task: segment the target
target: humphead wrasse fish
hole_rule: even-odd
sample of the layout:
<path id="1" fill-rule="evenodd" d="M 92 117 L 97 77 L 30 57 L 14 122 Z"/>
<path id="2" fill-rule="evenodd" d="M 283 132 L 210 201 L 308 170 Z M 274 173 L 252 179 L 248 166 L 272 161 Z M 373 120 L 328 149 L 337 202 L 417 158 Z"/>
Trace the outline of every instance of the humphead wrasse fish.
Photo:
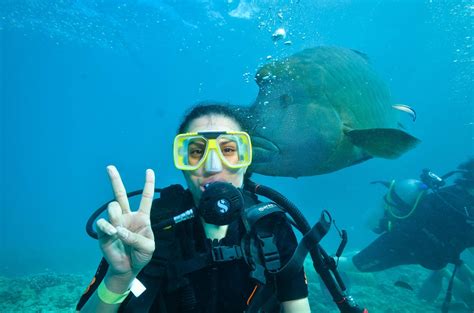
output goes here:
<path id="1" fill-rule="evenodd" d="M 251 168 L 253 172 L 265 175 L 294 177 L 318 175 L 335 171 L 364 161 L 374 157 L 393 159 L 397 158 L 418 144 L 418 139 L 399 128 L 398 117 L 399 111 L 391 106 L 389 89 L 371 67 L 366 56 L 358 51 L 336 47 L 317 47 L 300 52 L 280 61 L 274 61 L 260 68 L 256 75 L 256 81 L 259 87 L 258 96 L 246 113 L 252 126 L 251 132 L 254 157 Z"/>

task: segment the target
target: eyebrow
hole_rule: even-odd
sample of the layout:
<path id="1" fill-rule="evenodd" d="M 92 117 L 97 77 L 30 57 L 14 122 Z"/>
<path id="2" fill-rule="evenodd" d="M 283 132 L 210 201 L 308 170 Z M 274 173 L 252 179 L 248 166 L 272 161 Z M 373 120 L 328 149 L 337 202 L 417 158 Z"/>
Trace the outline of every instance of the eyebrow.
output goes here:
<path id="1" fill-rule="evenodd" d="M 192 141 L 194 142 L 190 142 L 189 145 L 189 146 L 193 145 L 200 146 L 205 146 L 206 144 L 206 142 L 204 141 Z"/>

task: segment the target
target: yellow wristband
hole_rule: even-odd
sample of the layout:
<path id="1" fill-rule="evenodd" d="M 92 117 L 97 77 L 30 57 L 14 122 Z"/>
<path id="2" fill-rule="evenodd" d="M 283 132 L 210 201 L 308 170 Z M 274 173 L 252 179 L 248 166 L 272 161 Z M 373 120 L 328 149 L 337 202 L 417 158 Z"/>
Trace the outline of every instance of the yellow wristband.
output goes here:
<path id="1" fill-rule="evenodd" d="M 112 292 L 108 289 L 107 288 L 103 280 L 98 287 L 97 292 L 99 299 L 103 302 L 107 304 L 118 304 L 122 303 L 129 294 L 131 290 L 128 290 L 121 294 Z"/>

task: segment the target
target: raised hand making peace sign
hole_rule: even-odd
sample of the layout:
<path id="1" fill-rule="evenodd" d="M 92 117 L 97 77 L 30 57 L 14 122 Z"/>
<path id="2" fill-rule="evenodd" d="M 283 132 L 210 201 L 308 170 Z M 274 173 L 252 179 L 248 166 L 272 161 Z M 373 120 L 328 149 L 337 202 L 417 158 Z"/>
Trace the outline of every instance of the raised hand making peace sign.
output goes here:
<path id="1" fill-rule="evenodd" d="M 155 180 L 154 173 L 150 168 L 146 172 L 146 177 L 145 184 L 139 208 L 135 213 L 131 211 L 125 188 L 118 171 L 114 166 L 108 166 L 107 169 L 114 193 L 116 201 L 111 202 L 108 206 L 108 211 L 109 221 L 102 218 L 97 221 L 97 227 L 100 247 L 106 260 L 110 264 L 108 275 L 115 275 L 135 277 L 139 272 L 150 260 L 155 248 L 154 238 L 150 222 L 150 214 L 154 193 L 154 186 Z"/>

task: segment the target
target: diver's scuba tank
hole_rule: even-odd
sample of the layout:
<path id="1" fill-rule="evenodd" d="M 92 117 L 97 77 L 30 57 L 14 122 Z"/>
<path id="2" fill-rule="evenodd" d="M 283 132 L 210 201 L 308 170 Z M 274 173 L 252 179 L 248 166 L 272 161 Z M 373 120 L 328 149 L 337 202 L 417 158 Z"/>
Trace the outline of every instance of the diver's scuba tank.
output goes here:
<path id="1" fill-rule="evenodd" d="M 375 181 L 371 183 L 379 183 L 388 188 L 388 190 L 384 197 L 385 207 L 391 218 L 398 219 L 404 219 L 409 217 L 414 212 L 423 196 L 430 190 L 439 195 L 438 191 L 447 184 L 446 183 L 445 179 L 457 173 L 463 173 L 463 171 L 458 170 L 452 171 L 440 177 L 429 169 L 426 168 L 421 171 L 420 179 L 414 179 L 392 180 L 391 182 L 383 181 Z"/>
<path id="2" fill-rule="evenodd" d="M 406 179 L 398 181 L 392 180 L 390 184 L 388 192 L 384 195 L 384 201 L 386 205 L 386 209 L 391 218 L 400 219 L 408 218 L 415 210 L 421 199 L 426 193 L 428 189 L 428 186 L 420 180 L 412 179 Z"/>

